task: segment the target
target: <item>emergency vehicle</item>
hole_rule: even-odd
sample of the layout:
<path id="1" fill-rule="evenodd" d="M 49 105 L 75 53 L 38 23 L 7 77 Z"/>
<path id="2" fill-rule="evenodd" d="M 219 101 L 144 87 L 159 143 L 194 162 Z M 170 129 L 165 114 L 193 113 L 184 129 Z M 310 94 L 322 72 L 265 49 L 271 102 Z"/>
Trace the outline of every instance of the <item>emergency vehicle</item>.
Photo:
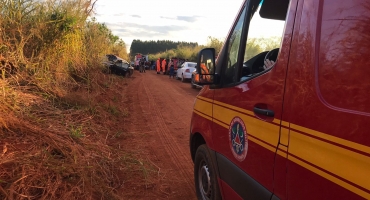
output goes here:
<path id="1" fill-rule="evenodd" d="M 142 58 L 144 59 L 145 58 L 147 62 L 149 57 L 148 55 L 144 55 L 139 53 L 138 52 L 135 56 L 134 60 L 135 64 L 135 69 L 138 70 L 139 70 L 139 67 L 140 63 L 139 63 Z"/>
<path id="2" fill-rule="evenodd" d="M 199 51 L 197 66 L 198 78 L 196 83 L 203 86 L 195 101 L 190 130 L 190 150 L 194 165 L 194 177 L 197 196 L 200 199 L 279 199 L 318 200 L 341 199 L 347 200 L 370 199 L 370 44 L 370 0 L 245 0 L 240 9 L 216 61 L 215 49 L 209 48 Z"/>

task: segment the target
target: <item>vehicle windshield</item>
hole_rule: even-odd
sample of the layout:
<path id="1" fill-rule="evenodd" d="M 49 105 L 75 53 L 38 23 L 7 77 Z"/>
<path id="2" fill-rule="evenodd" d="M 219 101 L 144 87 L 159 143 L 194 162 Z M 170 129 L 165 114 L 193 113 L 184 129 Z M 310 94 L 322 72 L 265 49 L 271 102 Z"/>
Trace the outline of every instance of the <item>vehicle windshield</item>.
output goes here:
<path id="1" fill-rule="evenodd" d="M 188 67 L 190 67 L 194 68 L 196 65 L 196 63 L 188 63 Z"/>

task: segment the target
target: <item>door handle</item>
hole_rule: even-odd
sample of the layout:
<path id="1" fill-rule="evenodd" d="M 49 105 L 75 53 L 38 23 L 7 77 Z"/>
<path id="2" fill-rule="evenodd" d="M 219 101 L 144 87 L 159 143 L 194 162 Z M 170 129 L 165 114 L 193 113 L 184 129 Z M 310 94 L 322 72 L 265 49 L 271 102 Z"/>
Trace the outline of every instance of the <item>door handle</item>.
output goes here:
<path id="1" fill-rule="evenodd" d="M 261 109 L 257 107 L 254 107 L 254 113 L 267 116 L 270 117 L 274 117 L 274 111 L 266 109 Z"/>

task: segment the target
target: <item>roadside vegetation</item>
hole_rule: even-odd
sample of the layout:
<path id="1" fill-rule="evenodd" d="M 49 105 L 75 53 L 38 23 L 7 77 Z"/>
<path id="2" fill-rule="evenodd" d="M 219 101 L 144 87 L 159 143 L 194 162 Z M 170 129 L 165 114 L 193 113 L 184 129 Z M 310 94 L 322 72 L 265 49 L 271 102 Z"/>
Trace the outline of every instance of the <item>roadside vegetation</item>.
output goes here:
<path id="1" fill-rule="evenodd" d="M 216 54 L 219 53 L 224 43 L 224 41 L 220 39 L 213 37 L 209 36 L 206 45 L 178 45 L 177 48 L 172 49 L 154 54 L 150 54 L 149 57 L 150 60 L 156 60 L 159 58 L 169 58 L 174 57 L 187 59 L 194 62 L 196 61 L 199 51 L 204 48 L 215 48 Z M 268 51 L 275 48 L 279 48 L 281 39 L 280 37 L 270 37 L 268 38 L 252 38 L 248 39 L 247 47 L 246 52 L 245 59 L 249 59 L 255 55 L 259 52 Z"/>
<path id="2" fill-rule="evenodd" d="M 126 95 L 122 92 L 126 86 L 116 84 L 122 77 L 106 75 L 101 64 L 102 58 L 106 53 L 112 53 L 128 60 L 125 43 L 116 36 L 103 24 L 98 23 L 92 18 L 94 1 L 90 0 L 46 0 L 42 1 L 24 0 L 0 0 L 0 146 L 0 199 L 119 199 L 117 191 L 127 179 L 127 174 L 136 173 L 132 163 L 139 163 L 146 173 L 150 167 L 131 154 L 114 147 L 116 138 L 124 138 L 126 133 L 114 127 L 112 123 L 129 115 L 128 109 L 121 107 Z M 107 94 L 113 88 L 121 91 Z"/>
<path id="3" fill-rule="evenodd" d="M 204 48 L 209 47 L 215 48 L 217 53 L 221 50 L 223 43 L 224 42 L 219 39 L 214 37 L 209 36 L 207 40 L 207 44 L 205 45 L 199 45 L 197 44 L 193 45 L 181 44 L 177 46 L 177 47 L 173 49 L 169 49 L 166 51 L 161 52 L 154 54 L 150 54 L 149 56 L 149 60 L 156 60 L 159 58 L 169 58 L 174 57 L 187 59 L 190 61 L 196 61 L 197 56 L 199 51 Z"/>

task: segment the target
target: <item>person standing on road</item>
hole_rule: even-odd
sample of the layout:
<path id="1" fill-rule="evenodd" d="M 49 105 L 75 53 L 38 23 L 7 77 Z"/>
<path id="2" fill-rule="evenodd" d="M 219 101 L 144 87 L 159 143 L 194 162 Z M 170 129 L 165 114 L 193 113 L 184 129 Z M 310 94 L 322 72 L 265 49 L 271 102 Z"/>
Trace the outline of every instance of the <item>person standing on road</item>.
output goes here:
<path id="1" fill-rule="evenodd" d="M 138 63 L 139 65 L 139 72 L 142 73 L 142 71 L 143 59 L 141 58 Z"/>
<path id="2" fill-rule="evenodd" d="M 166 60 L 167 59 L 163 59 L 162 64 L 162 68 L 163 74 L 165 74 Z"/>
<path id="3" fill-rule="evenodd" d="M 155 65 L 155 61 L 153 60 L 151 60 L 150 63 L 150 70 L 154 70 Z"/>
<path id="4" fill-rule="evenodd" d="M 156 65 L 157 70 L 157 74 L 160 74 L 160 58 L 158 58 L 157 61 L 157 67 Z"/>
<path id="5" fill-rule="evenodd" d="M 147 62 L 145 57 L 144 56 L 142 68 L 144 73 L 146 73 L 145 69 L 146 63 Z"/>
<path id="6" fill-rule="evenodd" d="M 174 77 L 174 64 L 172 58 L 169 63 L 169 67 L 170 65 L 169 70 L 169 78 L 171 78 L 171 75 L 173 79 Z"/>

